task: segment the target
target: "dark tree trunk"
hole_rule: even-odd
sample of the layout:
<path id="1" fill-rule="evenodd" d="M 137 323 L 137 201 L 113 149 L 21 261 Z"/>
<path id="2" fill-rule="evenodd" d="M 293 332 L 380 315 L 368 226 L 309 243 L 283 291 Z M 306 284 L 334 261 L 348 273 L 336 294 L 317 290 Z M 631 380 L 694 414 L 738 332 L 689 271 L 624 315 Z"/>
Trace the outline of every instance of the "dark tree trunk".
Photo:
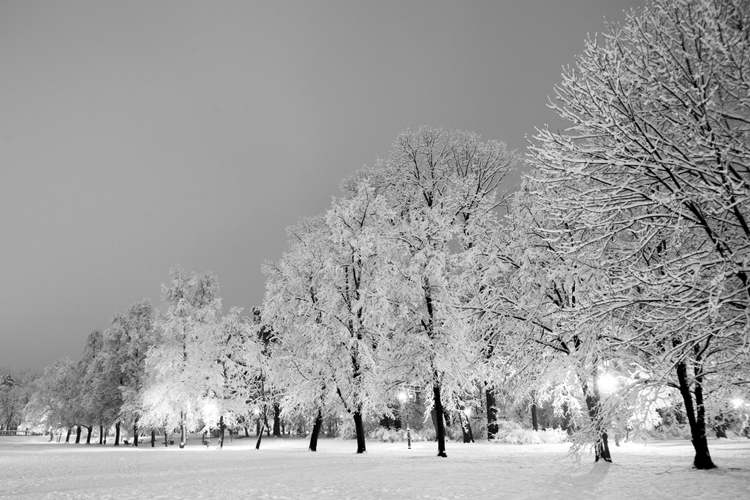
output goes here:
<path id="1" fill-rule="evenodd" d="M 683 361 L 676 366 L 680 392 L 682 396 L 691 432 L 692 443 L 695 451 L 694 464 L 695 468 L 704 470 L 716 468 L 711 458 L 708 447 L 706 435 L 705 416 L 705 409 L 703 404 L 702 381 L 702 376 L 696 375 L 694 380 L 695 388 L 695 407 L 694 405 L 687 375 L 687 364 Z M 694 370 L 698 373 L 698 367 Z"/>
<path id="2" fill-rule="evenodd" d="M 464 416 L 460 411 L 459 413 L 459 422 L 461 427 L 462 433 L 462 442 L 464 443 L 468 443 L 470 442 L 467 428 L 465 424 Z"/>
<path id="3" fill-rule="evenodd" d="M 356 453 L 360 454 L 366 452 L 366 447 L 361 409 L 359 408 L 354 412 L 353 417 L 355 425 L 356 438 L 357 442 L 357 449 Z"/>
<path id="4" fill-rule="evenodd" d="M 186 433 L 186 429 L 184 420 L 185 416 L 183 411 L 181 411 L 180 414 L 180 441 L 179 448 L 181 449 L 185 447 L 186 445 L 187 438 Z"/>
<path id="5" fill-rule="evenodd" d="M 583 381 L 582 386 L 589 415 L 597 433 L 597 441 L 595 444 L 595 463 L 602 459 L 607 462 L 612 462 L 608 446 L 608 436 L 602 422 L 599 414 L 600 410 L 600 397 L 598 389 L 598 375 L 595 370 L 593 381 L 593 389 L 589 392 L 587 384 Z"/>
<path id="6" fill-rule="evenodd" d="M 120 427 L 121 423 L 119 420 L 115 425 L 116 434 L 115 437 L 115 441 L 114 446 L 119 446 L 120 442 Z"/>
<path id="7" fill-rule="evenodd" d="M 154 448 L 155 446 L 156 437 L 156 433 L 154 429 L 152 427 L 151 434 L 151 447 Z"/>
<path id="8" fill-rule="evenodd" d="M 256 444 L 255 449 L 260 449 L 262 439 L 263 435 L 264 426 L 262 425 L 261 425 L 258 430 Z"/>
<path id="9" fill-rule="evenodd" d="M 103 425 L 100 425 L 99 428 L 99 444 L 102 445 L 104 441 L 104 430 Z"/>
<path id="10" fill-rule="evenodd" d="M 273 408 L 273 436 L 277 437 L 281 437 L 280 428 L 280 407 L 278 403 L 274 401 Z"/>
<path id="11" fill-rule="evenodd" d="M 180 434 L 181 438 L 179 446 L 180 449 L 184 448 L 186 445 L 187 438 L 186 433 L 186 429 L 184 423 L 184 421 L 181 421 L 180 426 Z"/>
<path id="12" fill-rule="evenodd" d="M 531 408 L 532 426 L 534 431 L 538 431 L 538 422 L 537 409 L 537 405 L 535 401 L 532 401 Z"/>
<path id="13" fill-rule="evenodd" d="M 473 443 L 474 441 L 469 419 L 463 412 L 459 412 L 459 420 L 462 430 L 463 443 Z"/>
<path id="14" fill-rule="evenodd" d="M 220 416 L 219 425 L 220 430 L 219 441 L 219 449 L 223 449 L 224 436 L 225 430 L 225 425 L 224 421 L 223 416 Z"/>
<path id="15" fill-rule="evenodd" d="M 93 426 L 89 426 L 87 427 L 87 431 L 86 444 L 89 445 L 90 445 L 91 437 L 93 429 Z"/>
<path id="16" fill-rule="evenodd" d="M 82 430 L 81 432 L 81 425 L 77 425 L 76 436 L 75 444 L 79 444 Z"/>
<path id="17" fill-rule="evenodd" d="M 571 423 L 571 416 L 568 403 L 562 403 L 562 412 L 563 412 L 561 425 L 563 430 L 570 436 L 573 432 L 573 427 Z"/>
<path id="18" fill-rule="evenodd" d="M 309 447 L 310 451 L 317 452 L 317 444 L 320 431 L 323 422 L 322 415 L 322 411 L 319 409 L 311 435 Z"/>
<path id="19" fill-rule="evenodd" d="M 66 436 L 65 443 L 69 443 L 70 436 L 72 431 L 72 428 L 70 427 L 68 427 Z"/>
<path id="20" fill-rule="evenodd" d="M 497 435 L 499 430 L 498 426 L 496 400 L 493 389 L 489 388 L 485 389 L 487 409 L 487 430 L 488 440 L 493 440 Z"/>
<path id="21" fill-rule="evenodd" d="M 469 416 L 467 416 L 466 419 L 466 425 L 470 442 L 474 443 L 473 433 Z"/>
<path id="22" fill-rule="evenodd" d="M 164 440 L 165 447 L 168 447 L 169 445 L 168 433 L 166 428 L 166 426 L 164 430 L 164 434 L 165 442 Z"/>
<path id="23" fill-rule="evenodd" d="M 440 386 L 438 380 L 437 374 L 434 374 L 434 378 L 433 395 L 434 399 L 435 421 L 436 436 L 438 444 L 438 456 L 443 457 L 447 457 L 445 445 L 445 429 L 443 415 L 443 408 L 441 398 Z"/>
<path id="24" fill-rule="evenodd" d="M 133 424 L 133 443 L 136 448 L 138 445 L 138 424 L 137 426 L 138 421 L 137 418 L 136 418 Z"/>
<path id="25" fill-rule="evenodd" d="M 245 437 L 249 437 L 249 434 L 247 426 L 244 426 L 244 429 Z"/>

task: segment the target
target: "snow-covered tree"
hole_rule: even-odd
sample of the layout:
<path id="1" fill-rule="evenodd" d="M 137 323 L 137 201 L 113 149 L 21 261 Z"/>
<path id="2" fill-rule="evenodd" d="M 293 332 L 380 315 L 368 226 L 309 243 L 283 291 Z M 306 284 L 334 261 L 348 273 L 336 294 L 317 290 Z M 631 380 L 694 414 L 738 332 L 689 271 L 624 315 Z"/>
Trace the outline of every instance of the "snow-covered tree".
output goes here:
<path id="1" fill-rule="evenodd" d="M 387 271 L 392 240 L 382 238 L 382 219 L 393 220 L 384 200 L 364 178 L 349 183 L 350 195 L 336 201 L 323 217 L 305 220 L 290 230 L 290 249 L 278 265 L 265 267 L 268 277 L 264 314 L 276 333 L 273 355 L 276 377 L 287 378 L 283 383 L 289 408 L 300 406 L 316 414 L 316 427 L 319 431 L 323 410 L 338 408 L 353 416 L 359 454 L 366 450 L 363 420 L 365 411 L 388 412 L 387 404 L 392 396 L 394 375 L 388 353 L 391 346 L 393 308 L 384 283 L 390 276 Z"/>
<path id="2" fill-rule="evenodd" d="M 75 363 L 68 358 L 61 358 L 45 369 L 42 375 L 35 381 L 33 393 L 25 409 L 25 419 L 35 428 L 52 432 L 57 429 L 67 428 L 66 442 L 68 442 L 72 428 L 76 421 L 74 400 L 79 382 Z"/>
<path id="3" fill-rule="evenodd" d="M 0 369 L 0 429 L 18 429 L 24 419 L 24 409 L 32 394 L 34 381 L 39 376 L 34 371 L 27 371 L 13 372 L 10 370 L 4 370 Z"/>
<path id="4" fill-rule="evenodd" d="M 538 202 L 554 225 L 544 238 L 584 267 L 605 271 L 611 283 L 589 302 L 597 311 L 589 314 L 590 321 L 629 324 L 621 343 L 646 354 L 659 379 L 672 371 L 684 400 L 696 454 L 694 465 L 700 469 L 714 468 L 706 442 L 706 384 L 724 388 L 748 381 L 747 312 L 750 301 L 748 275 L 750 231 L 747 220 L 750 203 L 750 82 L 747 69 L 750 65 L 750 7 L 747 2 L 730 0 L 657 0 L 648 8 L 629 14 L 622 27 L 615 26 L 599 40 L 589 40 L 574 69 L 565 72 L 552 107 L 572 126 L 560 133 L 541 129 L 531 150 Z"/>
<path id="5" fill-rule="evenodd" d="M 259 361 L 259 347 L 251 319 L 242 315 L 242 309 L 235 307 L 230 309 L 229 313 L 221 318 L 220 322 L 207 331 L 208 335 L 204 340 L 203 358 L 197 361 L 194 367 L 201 370 L 205 377 L 204 381 L 205 387 L 201 397 L 201 416 L 207 427 L 218 426 L 220 432 L 219 446 L 223 448 L 224 434 L 226 426 L 236 424 L 240 419 L 249 415 L 259 397 L 256 384 L 256 377 Z"/>
<path id="6" fill-rule="evenodd" d="M 102 417 L 106 410 L 107 395 L 102 393 L 107 387 L 106 381 L 103 376 L 107 372 L 103 371 L 105 358 L 103 334 L 100 330 L 94 330 L 87 338 L 81 359 L 77 364 L 76 368 L 79 374 L 80 382 L 77 389 L 77 398 L 70 403 L 77 408 L 79 417 L 79 430 L 76 442 L 79 441 L 81 423 L 87 430 L 86 444 L 90 444 L 91 435 L 95 424 L 103 425 Z"/>
<path id="7" fill-rule="evenodd" d="M 162 299 L 168 304 L 168 309 L 157 317 L 155 328 L 158 341 L 148 352 L 146 360 L 146 382 L 143 398 L 143 422 L 154 427 L 162 427 L 166 430 L 179 427 L 181 436 L 180 447 L 184 447 L 188 431 L 197 429 L 202 415 L 202 401 L 207 391 L 205 366 L 207 362 L 214 362 L 212 344 L 207 341 L 216 327 L 221 311 L 221 300 L 218 295 L 219 288 L 215 276 L 210 273 L 188 275 L 181 267 L 170 270 L 171 279 L 169 285 L 162 285 Z"/>
<path id="8" fill-rule="evenodd" d="M 493 141 L 483 142 L 475 134 L 426 128 L 413 132 L 406 132 L 399 135 L 388 158 L 377 163 L 373 175 L 396 216 L 391 227 L 383 230 L 383 237 L 399 243 L 404 252 L 390 264 L 394 270 L 387 284 L 389 297 L 397 306 L 396 318 L 400 321 L 399 334 L 400 346 L 412 363 L 411 380 L 432 388 L 439 456 L 445 456 L 444 402 L 459 408 L 462 395 L 473 390 L 476 373 L 472 370 L 483 335 L 473 330 L 471 316 L 461 306 L 466 299 L 462 281 L 474 275 L 465 268 L 477 251 L 478 242 L 496 226 L 496 210 L 503 200 L 498 193 L 498 187 L 515 163 L 515 155 L 507 152 L 503 143 Z"/>
<path id="9" fill-rule="evenodd" d="M 111 401 L 116 398 L 112 391 L 113 384 L 119 392 L 119 406 L 117 410 L 118 419 L 132 423 L 134 445 L 138 447 L 138 424 L 143 412 L 143 394 L 145 379 L 146 360 L 149 349 L 156 341 L 154 322 L 154 308 L 148 299 L 133 304 L 126 313 L 117 314 L 113 319 L 111 327 L 105 332 L 105 352 L 108 356 L 100 380 L 102 396 Z"/>

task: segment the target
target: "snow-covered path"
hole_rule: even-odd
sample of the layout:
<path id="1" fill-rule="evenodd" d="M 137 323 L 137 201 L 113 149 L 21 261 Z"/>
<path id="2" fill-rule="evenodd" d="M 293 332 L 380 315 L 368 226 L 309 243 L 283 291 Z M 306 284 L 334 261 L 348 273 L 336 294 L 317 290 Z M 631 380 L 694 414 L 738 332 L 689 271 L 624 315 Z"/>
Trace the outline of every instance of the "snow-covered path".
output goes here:
<path id="1" fill-rule="evenodd" d="M 586 456 L 579 468 L 567 457 L 568 445 L 513 445 L 448 443 L 448 459 L 437 458 L 435 443 L 414 443 L 412 451 L 403 443 L 367 443 L 368 453 L 356 456 L 354 442 L 328 439 L 320 440 L 318 453 L 307 452 L 305 440 L 264 438 L 261 450 L 254 450 L 254 439 L 235 440 L 222 450 L 201 446 L 196 438 L 184 451 L 177 448 L 123 447 L 45 443 L 43 438 L 0 437 L 0 498 L 31 499 L 221 498 L 276 499 L 455 499 L 526 498 L 671 499 L 750 498 L 750 440 L 710 441 L 712 455 L 720 470 L 698 471 L 691 469 L 692 452 L 690 442 L 628 443 L 612 450 L 615 464 L 593 464 Z"/>

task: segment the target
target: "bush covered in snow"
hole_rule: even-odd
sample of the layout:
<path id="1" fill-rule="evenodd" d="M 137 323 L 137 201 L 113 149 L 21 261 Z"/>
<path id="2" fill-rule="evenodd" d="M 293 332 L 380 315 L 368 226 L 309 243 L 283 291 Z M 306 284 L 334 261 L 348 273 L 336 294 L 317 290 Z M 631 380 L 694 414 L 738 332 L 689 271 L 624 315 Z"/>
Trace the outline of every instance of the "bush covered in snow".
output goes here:
<path id="1" fill-rule="evenodd" d="M 407 432 L 403 429 L 388 429 L 384 427 L 379 427 L 368 434 L 368 439 L 383 442 L 407 442 Z M 435 441 L 435 432 L 433 428 L 426 427 L 419 431 L 411 430 L 411 440 L 415 442 L 428 441 Z"/>
<path id="2" fill-rule="evenodd" d="M 505 444 L 553 444 L 568 442 L 568 434 L 558 428 L 536 431 L 526 428 L 515 422 L 503 420 L 498 423 L 499 430 L 493 441 Z"/>

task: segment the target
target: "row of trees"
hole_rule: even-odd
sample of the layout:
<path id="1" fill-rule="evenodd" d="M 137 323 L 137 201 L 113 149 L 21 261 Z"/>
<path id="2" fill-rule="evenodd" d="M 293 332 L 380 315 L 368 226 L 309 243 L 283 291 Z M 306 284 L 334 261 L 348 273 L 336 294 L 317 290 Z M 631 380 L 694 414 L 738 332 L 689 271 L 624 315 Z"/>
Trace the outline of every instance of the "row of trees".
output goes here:
<path id="1" fill-rule="evenodd" d="M 290 231 L 290 248 L 278 265 L 269 265 L 265 313 L 277 334 L 273 360 L 295 379 L 295 392 L 285 394 L 287 406 L 307 405 L 313 413 L 339 405 L 353 416 L 358 432 L 358 452 L 365 449 L 358 422 L 363 411 L 386 412 L 393 388 L 412 385 L 432 388 L 434 412 L 471 404 L 482 386 L 491 409 L 494 389 L 500 387 L 535 401 L 554 400 L 558 412 L 580 422 L 581 442 L 594 443 L 597 458 L 609 459 L 607 431 L 613 421 L 649 413 L 679 396 L 690 426 L 697 468 L 714 468 L 706 440 L 707 423 L 729 419 L 729 398 L 746 397 L 749 372 L 748 298 L 750 159 L 749 3 L 729 0 L 683 0 L 676 2 L 657 1 L 599 39 L 589 41 L 574 70 L 566 71 L 551 106 L 571 126 L 563 131 L 540 130 L 529 150 L 527 179 L 508 204 L 496 189 L 517 160 L 498 142 L 481 143 L 475 135 L 426 129 L 400 135 L 390 156 L 344 181 L 345 195 L 322 216 L 304 220 Z M 606 372 L 618 373 L 623 386 L 616 394 L 601 394 L 599 380 Z M 438 455 L 445 456 L 441 418 L 437 418 Z"/>
<path id="2" fill-rule="evenodd" d="M 616 426 L 642 426 L 658 408 L 682 405 L 689 423 L 697 468 L 712 468 L 705 429 L 730 419 L 729 398 L 748 398 L 749 363 L 748 305 L 750 146 L 750 3 L 731 0 L 657 1 L 599 39 L 589 41 L 575 68 L 566 72 L 551 105 L 571 127 L 563 131 L 540 130 L 528 150 L 525 180 L 514 194 L 501 190 L 521 159 L 497 141 L 482 142 L 475 134 L 426 128 L 400 134 L 389 156 L 343 180 L 343 193 L 324 214 L 304 219 L 289 229 L 290 245 L 279 262 L 265 264 L 266 294 L 260 314 L 249 320 L 236 308 L 223 317 L 215 277 L 174 270 L 162 293 L 168 309 L 157 313 L 148 302 L 136 304 L 102 333 L 92 332 L 80 363 L 62 360 L 46 370 L 27 409 L 49 427 L 86 421 L 88 426 L 124 421 L 131 426 L 181 430 L 181 443 L 190 429 L 247 422 L 266 412 L 310 419 L 312 450 L 325 416 L 347 414 L 353 420 L 359 453 L 366 451 L 365 419 L 393 414 L 398 392 L 429 394 L 439 456 L 446 456 L 444 414 L 480 405 L 486 408 L 488 437 L 497 433 L 498 394 L 532 406 L 551 403 L 559 417 L 576 429 L 576 446 L 593 445 L 597 459 L 609 460 L 608 435 Z M 601 380 L 617 377 L 619 388 L 603 390 Z"/>
<path id="3" fill-rule="evenodd" d="M 262 396 L 258 394 L 259 364 L 253 357 L 261 352 L 255 349 L 257 327 L 235 307 L 222 317 L 217 279 L 211 273 L 187 274 L 181 267 L 171 270 L 171 283 L 162 286 L 162 298 L 168 305 L 165 311 L 156 311 L 148 299 L 134 304 L 125 313 L 114 316 L 110 327 L 103 332 L 95 331 L 89 335 L 80 361 L 76 362 L 64 358 L 47 368 L 37 381 L 26 409 L 26 418 L 34 427 L 45 429 L 68 428 L 67 442 L 74 427 L 78 429 L 76 442 L 80 441 L 81 427 L 87 429 L 86 443 L 90 443 L 93 428 L 98 425 L 100 443 L 104 440 L 106 428 L 115 425 L 115 445 L 119 445 L 122 422 L 132 428 L 133 444 L 137 445 L 141 427 L 150 429 L 154 443 L 156 429 L 169 433 L 176 429 L 180 430 L 180 447 L 186 443 L 187 433 L 205 427 L 219 429 L 221 446 L 227 424 L 248 423 Z"/>
<path id="4" fill-rule="evenodd" d="M 34 381 L 37 378 L 38 374 L 30 370 L 26 370 L 14 373 L 9 370 L 0 369 L 0 431 L 6 431 L 23 429 L 24 409 L 30 398 Z"/>

